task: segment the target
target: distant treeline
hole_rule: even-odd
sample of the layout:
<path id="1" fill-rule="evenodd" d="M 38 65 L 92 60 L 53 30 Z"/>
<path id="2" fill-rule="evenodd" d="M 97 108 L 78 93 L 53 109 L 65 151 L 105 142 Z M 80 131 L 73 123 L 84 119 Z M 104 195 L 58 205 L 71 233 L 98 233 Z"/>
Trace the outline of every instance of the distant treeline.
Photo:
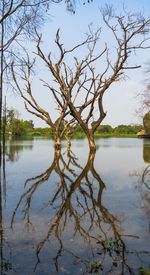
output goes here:
<path id="1" fill-rule="evenodd" d="M 119 137 L 124 136 L 122 137 L 129 136 L 136 136 L 137 132 L 141 130 L 144 127 L 141 125 L 118 125 L 118 126 L 113 128 L 112 126 L 108 125 L 100 125 L 97 130 L 95 134 L 95 137 L 105 137 L 110 136 Z M 74 136 L 75 138 L 82 137 L 84 134 L 80 126 L 78 126 L 75 131 L 74 134 Z"/>
<path id="2" fill-rule="evenodd" d="M 6 128 L 6 135 L 19 137 L 28 136 L 38 136 L 53 137 L 52 131 L 49 127 L 43 128 L 35 128 L 32 120 L 29 121 L 20 119 L 15 117 L 11 110 L 8 116 Z M 112 136 L 117 137 L 121 136 L 125 137 L 131 136 L 135 137 L 138 131 L 139 131 L 144 127 L 141 125 L 120 125 L 116 127 L 113 128 L 112 126 L 108 125 L 100 125 L 97 130 L 95 134 L 95 137 L 107 137 Z M 85 135 L 83 131 L 79 125 L 72 131 L 73 133 L 73 138 L 84 138 Z M 63 124 L 62 127 L 63 129 Z"/>

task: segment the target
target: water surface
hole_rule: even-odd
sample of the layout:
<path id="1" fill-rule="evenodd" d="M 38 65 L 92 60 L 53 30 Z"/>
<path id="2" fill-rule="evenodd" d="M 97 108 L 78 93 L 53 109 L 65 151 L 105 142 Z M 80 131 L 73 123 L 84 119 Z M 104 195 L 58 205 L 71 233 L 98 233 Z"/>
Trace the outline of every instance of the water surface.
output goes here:
<path id="1" fill-rule="evenodd" d="M 67 151 L 64 141 L 61 152 L 54 152 L 53 141 L 38 139 L 19 141 L 7 141 L 6 146 L 6 151 L 4 177 L 1 190 L 1 226 L 0 230 L 1 242 L 0 254 L 1 260 L 1 274 L 11 274 L 26 275 L 35 274 L 39 275 L 58 274 L 110 274 L 139 274 L 139 267 L 150 267 L 150 163 L 150 141 L 141 139 L 115 138 L 96 139 L 97 150 L 95 155 L 89 155 L 86 140 L 73 141 L 71 151 Z"/>

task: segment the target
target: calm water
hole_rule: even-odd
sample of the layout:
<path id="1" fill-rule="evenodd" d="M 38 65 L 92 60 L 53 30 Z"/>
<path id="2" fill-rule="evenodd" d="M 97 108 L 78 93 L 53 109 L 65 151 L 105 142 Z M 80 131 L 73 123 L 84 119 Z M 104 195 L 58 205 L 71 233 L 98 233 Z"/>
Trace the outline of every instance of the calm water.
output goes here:
<path id="1" fill-rule="evenodd" d="M 97 146 L 97 151 L 95 155 L 88 155 L 87 140 L 73 141 L 71 151 L 67 152 L 64 142 L 61 154 L 53 151 L 53 141 L 37 139 L 31 140 L 6 142 L 6 156 L 1 193 L 2 200 L 0 212 L 1 225 L 0 232 L 1 245 L 0 249 L 1 265 L 1 274 L 7 274 L 26 275 L 35 274 L 39 275 L 64 274 L 105 274 L 139 274 L 139 267 L 150 267 L 150 147 L 150 140 L 109 138 L 96 140 Z"/>

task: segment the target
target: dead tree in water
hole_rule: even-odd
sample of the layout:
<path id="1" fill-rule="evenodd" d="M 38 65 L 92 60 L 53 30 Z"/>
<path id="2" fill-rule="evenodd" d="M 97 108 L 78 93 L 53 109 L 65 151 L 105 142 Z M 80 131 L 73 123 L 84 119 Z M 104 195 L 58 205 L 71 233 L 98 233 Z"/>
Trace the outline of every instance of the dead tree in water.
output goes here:
<path id="1" fill-rule="evenodd" d="M 72 0 L 62 1 L 64 0 L 14 0 L 1 0 L 0 3 L 0 135 L 0 140 L 2 136 L 2 107 L 4 95 L 6 92 L 6 88 L 12 88 L 11 83 L 10 66 L 12 59 L 16 61 L 16 64 L 20 65 L 20 58 L 23 53 L 22 49 L 26 48 L 26 42 L 31 40 L 34 35 L 34 28 L 39 29 L 42 25 L 48 15 L 48 11 L 49 11 L 52 3 L 59 4 L 57 3 L 63 2 L 67 9 L 72 12 L 74 11 L 75 5 Z M 4 81 L 5 83 L 5 93 L 4 90 Z"/>
<path id="2" fill-rule="evenodd" d="M 37 56 L 43 60 L 55 82 L 55 87 L 45 82 L 44 85 L 48 87 L 57 103 L 57 107 L 61 113 L 61 117 L 52 124 L 49 113 L 41 109 L 33 97 L 30 83 L 27 91 L 33 104 L 31 104 L 21 91 L 21 95 L 29 105 L 33 107 L 41 114 L 36 116 L 38 116 L 45 120 L 52 128 L 56 132 L 60 125 L 60 122 L 68 116 L 71 122 L 69 115 L 73 116 L 73 123 L 76 121 L 82 128 L 88 139 L 90 150 L 95 151 L 94 133 L 105 117 L 106 115 L 103 104 L 103 98 L 105 94 L 113 84 L 123 78 L 124 78 L 126 71 L 136 69 L 140 67 L 140 65 L 130 64 L 130 59 L 136 50 L 149 48 L 148 42 L 149 38 L 150 19 L 146 19 L 141 16 L 133 14 L 126 14 L 123 16 L 114 16 L 111 8 L 108 7 L 102 12 L 103 20 L 112 37 L 112 42 L 114 39 L 113 52 L 110 51 L 108 44 L 105 43 L 103 48 L 98 43 L 101 37 L 101 28 L 94 32 L 89 27 L 89 33 L 84 41 L 67 50 L 64 47 L 60 40 L 59 30 L 57 31 L 55 40 L 59 55 L 56 62 L 54 62 L 51 53 L 51 51 L 47 57 L 41 48 L 41 36 L 37 35 Z M 79 57 L 79 51 L 84 52 L 84 56 Z M 13 77 L 17 85 L 17 81 L 13 72 Z M 25 80 L 28 84 L 28 79 Z"/>
<path id="3" fill-rule="evenodd" d="M 60 41 L 59 32 L 57 32 L 57 45 L 61 53 L 61 58 L 58 62 L 58 70 L 54 71 L 54 67 L 50 67 L 54 77 L 60 86 L 60 90 L 68 100 L 70 110 L 72 115 L 81 126 L 87 136 L 91 150 L 95 150 L 94 135 L 96 130 L 106 116 L 103 105 L 103 97 L 106 92 L 114 82 L 118 81 L 124 77 L 127 70 L 139 69 L 140 65 L 134 65 L 129 63 L 131 57 L 133 52 L 139 49 L 146 49 L 150 46 L 147 44 L 150 25 L 150 20 L 147 20 L 141 16 L 139 16 L 132 14 L 127 14 L 124 16 L 113 16 L 112 9 L 106 7 L 102 14 L 103 15 L 103 19 L 107 27 L 110 31 L 115 43 L 116 50 L 113 53 L 113 58 L 107 44 L 106 43 L 104 48 L 96 54 L 95 48 L 97 45 L 101 34 L 100 30 L 88 37 L 88 39 L 81 44 L 76 45 L 72 50 L 65 50 Z M 86 45 L 87 46 L 88 52 L 85 58 L 80 61 L 79 58 L 74 58 L 75 62 L 75 69 L 71 70 L 66 64 L 64 60 L 67 54 L 72 53 L 76 50 Z M 101 64 L 105 68 L 100 72 L 95 68 Z M 60 68 L 64 66 L 64 74 L 62 77 L 62 71 Z"/>
<path id="4" fill-rule="evenodd" d="M 101 29 L 94 33 L 90 30 L 90 31 L 87 37 L 82 43 L 75 45 L 72 49 L 66 50 L 60 41 L 59 30 L 57 31 L 56 38 L 56 44 L 60 52 L 60 57 L 54 65 L 50 54 L 46 60 L 40 46 L 40 40 L 39 38 L 38 53 L 43 60 L 45 61 L 57 84 L 62 97 L 67 101 L 71 114 L 80 125 L 88 138 L 90 149 L 95 150 L 94 134 L 96 130 L 106 116 L 103 105 L 103 96 L 113 83 L 118 81 L 124 77 L 126 71 L 136 69 L 141 66 L 128 63 L 133 52 L 140 49 L 146 49 L 150 47 L 147 43 L 149 39 L 148 35 L 150 26 L 150 20 L 135 14 L 126 14 L 123 16 L 113 16 L 111 8 L 106 7 L 102 14 L 104 22 L 114 40 L 116 50 L 112 53 L 106 43 L 103 49 L 100 50 L 98 43 L 101 36 Z M 66 60 L 67 56 L 72 55 L 73 57 L 76 53 L 74 60 L 74 68 L 67 64 Z M 80 49 L 85 52 L 84 57 L 78 58 L 76 52 L 80 50 Z M 98 68 L 102 63 L 102 71 Z M 99 47 L 98 54 L 95 47 Z"/>
<path id="5" fill-rule="evenodd" d="M 63 99 L 64 98 L 59 99 L 56 89 L 50 87 L 48 83 L 43 80 L 42 81 L 44 86 L 48 87 L 50 89 L 56 100 L 56 104 L 54 108 L 52 106 L 51 111 L 51 112 L 46 111 L 42 106 L 41 108 L 41 104 L 37 102 L 36 97 L 34 96 L 32 84 L 32 70 L 34 66 L 35 60 L 32 62 L 30 62 L 29 57 L 28 55 L 26 61 L 25 60 L 21 69 L 21 73 L 18 79 L 18 75 L 15 71 L 15 65 L 16 64 L 12 63 L 11 67 L 13 79 L 15 83 L 17 90 L 20 94 L 24 101 L 25 107 L 28 112 L 32 114 L 46 122 L 51 128 L 54 136 L 55 143 L 55 147 L 56 149 L 60 149 L 61 145 L 61 139 L 66 129 L 62 129 L 62 125 L 66 116 L 70 113 L 66 111 L 68 107 L 68 102 Z M 52 120 L 51 115 L 56 110 L 54 109 L 58 109 L 57 117 L 56 117 L 55 121 Z"/>

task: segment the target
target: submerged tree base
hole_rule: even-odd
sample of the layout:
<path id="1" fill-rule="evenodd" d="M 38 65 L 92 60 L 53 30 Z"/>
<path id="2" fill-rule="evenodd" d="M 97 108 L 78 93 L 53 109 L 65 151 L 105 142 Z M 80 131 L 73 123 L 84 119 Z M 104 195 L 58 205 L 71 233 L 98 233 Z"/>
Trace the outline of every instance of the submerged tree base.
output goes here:
<path id="1" fill-rule="evenodd" d="M 90 152 L 95 153 L 96 151 L 96 147 L 95 143 L 94 136 L 90 137 L 88 137 L 88 140 Z"/>
<path id="2" fill-rule="evenodd" d="M 55 143 L 54 144 L 55 150 L 61 150 L 61 140 L 58 136 L 56 139 L 55 137 Z"/>

